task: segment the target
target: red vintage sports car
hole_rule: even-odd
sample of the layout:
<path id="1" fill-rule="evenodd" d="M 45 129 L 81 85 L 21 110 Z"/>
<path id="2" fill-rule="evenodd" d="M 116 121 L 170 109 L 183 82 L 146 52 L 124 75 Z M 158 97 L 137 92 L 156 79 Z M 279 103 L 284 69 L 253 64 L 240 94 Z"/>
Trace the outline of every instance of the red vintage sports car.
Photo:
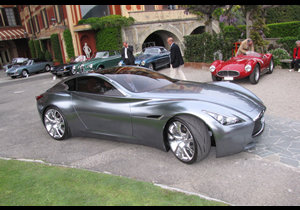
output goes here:
<path id="1" fill-rule="evenodd" d="M 212 63 L 210 67 L 210 71 L 212 74 L 212 81 L 230 80 L 243 79 L 241 78 L 249 77 L 250 82 L 253 84 L 257 84 L 259 80 L 260 76 L 266 73 L 271 74 L 273 71 L 273 57 L 271 53 L 263 54 L 252 51 L 248 51 L 245 56 L 242 54 L 232 58 L 227 61 L 217 60 Z"/>

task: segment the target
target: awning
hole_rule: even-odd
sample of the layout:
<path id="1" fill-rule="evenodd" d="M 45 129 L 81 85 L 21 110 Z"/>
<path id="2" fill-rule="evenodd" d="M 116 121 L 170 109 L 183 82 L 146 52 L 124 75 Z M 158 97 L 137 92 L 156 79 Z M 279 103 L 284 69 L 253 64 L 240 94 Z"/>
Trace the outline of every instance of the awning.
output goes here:
<path id="1" fill-rule="evenodd" d="M 11 40 L 15 39 L 19 39 L 26 38 L 25 33 L 24 35 L 25 30 L 20 26 L 21 27 L 14 27 L 4 28 L 0 28 L 0 41 Z"/>

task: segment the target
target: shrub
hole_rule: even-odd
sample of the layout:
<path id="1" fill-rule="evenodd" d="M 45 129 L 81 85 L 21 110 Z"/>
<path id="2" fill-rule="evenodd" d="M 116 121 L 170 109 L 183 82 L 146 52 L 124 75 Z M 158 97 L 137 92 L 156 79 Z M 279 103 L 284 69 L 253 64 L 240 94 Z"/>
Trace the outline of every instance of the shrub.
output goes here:
<path id="1" fill-rule="evenodd" d="M 297 36 L 299 32 L 300 22 L 300 21 L 294 21 L 294 22 L 269 24 L 267 25 L 269 28 L 270 30 L 268 31 L 270 32 L 265 34 L 267 38 L 274 38 L 292 36 Z"/>
<path id="2" fill-rule="evenodd" d="M 278 49 L 274 49 L 267 52 L 271 53 L 273 56 L 274 62 L 274 66 L 280 65 L 278 66 L 289 67 L 287 66 L 290 65 L 285 63 L 285 65 L 278 60 L 283 59 L 290 59 L 291 57 L 291 56 L 286 50 L 281 48 L 276 48 Z"/>
<path id="3" fill-rule="evenodd" d="M 285 37 L 283 38 L 282 38 L 276 41 L 278 44 L 282 44 L 282 48 L 283 48 L 288 52 L 291 54 L 293 54 L 293 51 L 296 46 L 295 43 L 297 41 L 297 37 Z"/>

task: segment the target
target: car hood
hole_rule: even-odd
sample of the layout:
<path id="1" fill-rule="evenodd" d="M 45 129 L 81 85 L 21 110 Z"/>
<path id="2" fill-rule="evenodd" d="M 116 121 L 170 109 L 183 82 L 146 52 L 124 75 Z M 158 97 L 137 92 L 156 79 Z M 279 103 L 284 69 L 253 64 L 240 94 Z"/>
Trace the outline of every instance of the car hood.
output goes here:
<path id="1" fill-rule="evenodd" d="M 148 59 L 152 57 L 156 56 L 158 55 L 148 54 L 142 54 L 135 57 L 136 62 L 138 60 L 140 60 L 140 61 Z"/>
<path id="2" fill-rule="evenodd" d="M 80 64 L 82 64 L 86 65 L 100 62 L 104 59 L 102 58 L 95 58 L 93 59 L 92 59 L 85 61 Z"/>
<path id="3" fill-rule="evenodd" d="M 240 57 L 236 57 L 232 59 L 224 62 L 219 65 L 218 65 L 217 69 L 220 70 L 237 70 L 238 67 L 241 67 L 239 68 L 244 69 L 245 66 L 249 61 L 250 60 L 254 58 Z"/>
<path id="4" fill-rule="evenodd" d="M 210 103 L 219 104 L 223 106 L 227 106 L 233 108 L 250 112 L 259 106 L 263 105 L 262 101 L 255 95 L 252 92 L 241 86 L 233 83 L 227 82 L 200 83 L 187 81 L 179 81 L 170 85 L 151 91 L 151 93 L 161 93 L 164 97 L 169 99 L 173 98 L 177 100 L 180 98 L 180 100 L 196 100 L 205 101 Z"/>

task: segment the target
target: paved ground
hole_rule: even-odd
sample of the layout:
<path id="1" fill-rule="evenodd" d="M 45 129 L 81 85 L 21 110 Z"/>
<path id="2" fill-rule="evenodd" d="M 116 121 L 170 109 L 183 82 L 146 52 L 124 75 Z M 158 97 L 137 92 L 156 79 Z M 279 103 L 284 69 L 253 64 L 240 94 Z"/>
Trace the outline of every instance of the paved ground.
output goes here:
<path id="1" fill-rule="evenodd" d="M 257 139 L 258 143 L 255 149 L 226 157 L 220 158 L 215 157 L 215 150 L 213 146 L 208 157 L 199 163 L 191 165 L 182 164 L 175 158 L 171 152 L 166 153 L 156 149 L 142 146 L 89 138 L 73 138 L 60 142 L 51 140 L 41 123 L 36 110 L 34 97 L 55 84 L 58 79 L 54 81 L 51 74 L 45 73 L 31 76 L 27 78 L 18 78 L 14 80 L 5 76 L 3 70 L 0 70 L 0 131 L 1 135 L 0 148 L 0 157 L 21 158 L 40 160 L 53 164 L 59 164 L 118 175 L 169 187 L 221 200 L 234 205 L 300 205 L 300 177 L 299 158 L 300 150 L 299 145 L 300 137 L 299 128 L 300 114 L 298 110 L 300 87 L 299 79 L 300 73 L 285 70 L 275 69 L 273 75 L 263 75 L 258 85 L 251 85 L 247 79 L 234 82 L 247 88 L 260 97 L 267 107 L 266 118 L 266 131 Z M 198 70 L 188 68 L 184 69 L 188 80 L 207 82 L 211 82 L 210 73 L 206 70 Z M 159 71 L 169 76 L 170 69 L 165 68 Z"/>

